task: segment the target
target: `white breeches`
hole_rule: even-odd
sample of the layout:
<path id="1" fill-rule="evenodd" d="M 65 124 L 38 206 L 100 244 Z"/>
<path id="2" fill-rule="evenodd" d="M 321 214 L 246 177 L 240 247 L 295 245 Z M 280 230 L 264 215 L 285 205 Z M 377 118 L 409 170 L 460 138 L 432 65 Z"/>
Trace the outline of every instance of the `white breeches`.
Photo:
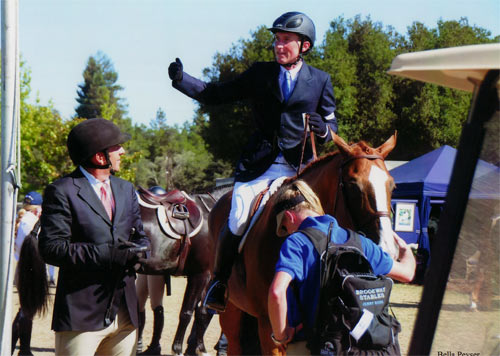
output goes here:
<path id="1" fill-rule="evenodd" d="M 281 177 L 288 177 L 293 176 L 297 173 L 285 160 L 281 153 L 280 153 L 273 163 L 264 174 L 254 180 L 246 182 L 236 182 L 234 186 L 232 198 L 231 208 L 229 216 L 229 228 L 233 234 L 241 236 L 244 232 L 252 204 L 254 198 L 270 184 L 274 180 Z"/>

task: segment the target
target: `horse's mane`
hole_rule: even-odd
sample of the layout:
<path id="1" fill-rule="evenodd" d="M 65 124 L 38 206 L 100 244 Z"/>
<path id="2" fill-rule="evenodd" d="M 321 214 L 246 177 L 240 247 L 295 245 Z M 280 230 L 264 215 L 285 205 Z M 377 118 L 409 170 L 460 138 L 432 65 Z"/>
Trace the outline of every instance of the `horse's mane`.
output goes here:
<path id="1" fill-rule="evenodd" d="M 310 162 L 304 168 L 299 174 L 298 177 L 299 179 L 305 174 L 316 167 L 317 166 L 322 165 L 324 162 L 329 161 L 333 159 L 338 156 L 339 152 L 340 151 L 336 150 L 325 154 L 325 155 L 318 157 L 317 159 Z"/>
<path id="2" fill-rule="evenodd" d="M 340 152 L 337 149 L 324 155 L 308 163 L 300 173 L 299 175 L 291 178 L 299 179 L 305 174 L 315 167 L 322 164 L 326 161 L 336 158 Z M 350 143 L 351 148 L 358 147 L 358 149 L 366 154 L 373 154 L 374 150 L 367 142 L 363 140 L 355 143 Z M 290 179 L 290 181 L 292 180 L 294 179 Z"/>

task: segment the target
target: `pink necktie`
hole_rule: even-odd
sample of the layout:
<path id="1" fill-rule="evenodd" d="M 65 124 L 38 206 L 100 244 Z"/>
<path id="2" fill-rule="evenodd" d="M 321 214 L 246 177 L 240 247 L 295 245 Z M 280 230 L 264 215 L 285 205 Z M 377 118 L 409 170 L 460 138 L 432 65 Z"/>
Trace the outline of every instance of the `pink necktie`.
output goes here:
<path id="1" fill-rule="evenodd" d="M 112 220 L 113 214 L 113 206 L 114 204 L 112 196 L 107 191 L 106 187 L 108 187 L 107 183 L 103 183 L 100 190 L 101 192 L 101 200 L 106 211 L 110 219 L 111 220 Z"/>

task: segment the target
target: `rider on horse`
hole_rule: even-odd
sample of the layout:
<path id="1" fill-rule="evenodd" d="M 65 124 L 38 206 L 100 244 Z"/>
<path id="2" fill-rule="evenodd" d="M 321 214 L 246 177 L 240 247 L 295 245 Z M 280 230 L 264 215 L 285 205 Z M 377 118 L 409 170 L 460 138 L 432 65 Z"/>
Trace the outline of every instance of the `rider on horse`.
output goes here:
<path id="1" fill-rule="evenodd" d="M 212 281 L 205 302 L 208 307 L 222 312 L 225 308 L 227 297 L 227 282 L 231 273 L 233 262 L 242 236 L 245 230 L 253 199 L 276 178 L 295 175 L 297 168 L 301 164 L 304 130 L 304 114 L 309 114 L 310 129 L 321 144 L 332 139 L 328 126 L 336 133 L 335 102 L 330 75 L 306 64 L 301 55 L 307 53 L 313 47 L 315 39 L 315 28 L 311 19 L 301 12 L 287 12 L 275 20 L 270 30 L 275 35 L 274 46 L 275 62 L 258 62 L 233 80 L 225 83 L 207 83 L 192 77 L 183 71 L 182 62 L 178 59 L 169 66 L 169 73 L 173 87 L 194 99 L 207 104 L 215 104 L 247 99 L 252 102 L 254 117 L 257 129 L 236 166 L 235 183 L 228 223 L 222 230 L 218 240 L 215 267 L 215 277 Z M 303 155 L 303 162 L 309 161 L 313 156 L 310 145 L 306 145 L 306 149 Z"/>

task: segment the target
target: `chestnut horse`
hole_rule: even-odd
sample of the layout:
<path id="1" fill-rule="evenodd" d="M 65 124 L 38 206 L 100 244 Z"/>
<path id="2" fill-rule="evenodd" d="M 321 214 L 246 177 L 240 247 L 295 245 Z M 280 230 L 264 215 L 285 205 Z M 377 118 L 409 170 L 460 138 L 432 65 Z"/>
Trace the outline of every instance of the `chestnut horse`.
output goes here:
<path id="1" fill-rule="evenodd" d="M 341 226 L 361 231 L 371 238 L 391 255 L 396 257 L 397 249 L 394 241 L 390 213 L 390 201 L 394 183 L 385 166 L 384 159 L 396 145 L 396 133 L 378 148 L 372 148 L 363 142 L 348 146 L 339 136 L 332 133 L 334 142 L 340 151 L 328 154 L 309 164 L 298 176 L 310 185 L 322 202 L 325 212 L 336 217 Z M 262 354 L 280 354 L 270 336 L 272 331 L 269 320 L 267 304 L 268 290 L 274 275 L 274 271 L 283 239 L 276 236 L 276 220 L 273 214 L 274 194 L 263 209 L 258 221 L 248 234 L 242 251 L 235 262 L 229 282 L 229 305 L 225 312 L 220 315 L 221 326 L 228 339 L 228 353 L 232 355 L 242 354 L 239 344 L 239 323 L 242 311 L 258 318 L 258 331 Z M 216 203 L 209 216 L 209 226 L 212 238 L 217 239 L 220 231 L 228 216 L 231 203 L 231 193 L 227 193 Z"/>
<path id="2" fill-rule="evenodd" d="M 204 334 L 212 316 L 200 302 L 204 296 L 206 289 L 211 278 L 211 271 L 213 267 L 213 260 L 211 256 L 215 253 L 215 243 L 209 236 L 207 220 L 209 212 L 216 202 L 218 198 L 228 191 L 231 187 L 220 187 L 210 193 L 202 194 L 194 194 L 192 198 L 201 211 L 202 223 L 200 230 L 193 236 L 187 240 L 176 239 L 168 236 L 163 231 L 158 221 L 157 210 L 161 205 L 153 206 L 144 203 L 139 199 L 144 230 L 151 241 L 151 257 L 161 259 L 161 266 L 156 270 L 145 271 L 146 274 L 178 275 L 187 276 L 187 284 L 179 317 L 179 322 L 172 346 L 173 355 L 182 355 L 182 347 L 186 329 L 194 312 L 195 317 L 194 326 L 196 334 L 196 353 L 207 354 L 203 339 Z M 180 254 L 185 254 L 185 259 L 181 262 Z M 143 188 L 139 188 L 139 192 L 144 192 Z M 170 192 L 162 196 L 167 196 Z M 162 195 L 157 195 L 159 199 Z"/>

